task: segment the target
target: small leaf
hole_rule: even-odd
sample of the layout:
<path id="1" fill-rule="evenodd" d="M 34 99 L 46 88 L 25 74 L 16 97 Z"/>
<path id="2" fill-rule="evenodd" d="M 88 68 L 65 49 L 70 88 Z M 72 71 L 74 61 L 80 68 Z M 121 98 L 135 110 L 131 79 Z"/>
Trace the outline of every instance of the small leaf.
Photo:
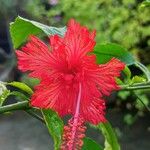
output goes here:
<path id="1" fill-rule="evenodd" d="M 9 96 L 10 92 L 6 87 L 5 83 L 0 81 L 0 105 L 1 107 L 8 96 Z"/>
<path id="2" fill-rule="evenodd" d="M 128 83 L 131 79 L 131 71 L 130 70 L 126 65 L 123 71 L 126 76 Z"/>
<path id="3" fill-rule="evenodd" d="M 101 146 L 91 139 L 87 137 L 86 136 L 83 140 L 84 143 L 82 147 L 82 150 L 103 150 L 102 146 Z"/>
<path id="4" fill-rule="evenodd" d="M 0 96 L 0 106 L 2 106 L 6 99 L 10 94 L 10 91 L 6 89 L 4 92 L 3 90 L 3 92 Z"/>
<path id="5" fill-rule="evenodd" d="M 33 93 L 32 89 L 28 86 L 25 84 L 21 82 L 18 82 L 14 81 L 6 84 L 17 88 L 23 91 L 24 91 L 30 95 L 34 94 Z"/>
<path id="6" fill-rule="evenodd" d="M 132 55 L 123 47 L 117 44 L 111 43 L 107 43 L 105 44 L 97 44 L 94 49 L 94 53 L 95 53 L 97 57 L 97 61 L 99 64 L 108 62 L 110 59 L 114 57 L 120 59 L 120 60 L 128 65 L 130 65 L 134 64 L 135 61 Z"/>
<path id="7" fill-rule="evenodd" d="M 120 147 L 116 136 L 115 132 L 111 126 L 112 125 L 108 122 L 106 123 L 101 123 L 97 126 L 99 130 L 100 129 L 101 130 L 105 138 L 105 146 L 104 150 L 120 150 Z"/>
<path id="8" fill-rule="evenodd" d="M 55 112 L 52 110 L 44 110 L 43 108 L 42 112 L 44 119 L 46 123 L 46 125 L 51 136 L 53 137 L 54 141 L 54 146 L 55 150 L 58 150 L 60 147 L 62 139 L 63 127 L 63 122 L 56 112 Z"/>
<path id="9" fill-rule="evenodd" d="M 142 77 L 136 75 L 136 76 L 133 77 L 130 84 L 138 83 L 145 82 L 146 82 L 146 79 Z"/>
<path id="10" fill-rule="evenodd" d="M 40 80 L 38 78 L 34 78 L 30 77 L 26 74 L 23 74 L 21 78 L 21 82 L 22 82 L 29 86 L 29 87 L 33 88 L 40 83 Z"/>
<path id="11" fill-rule="evenodd" d="M 0 81 L 0 95 L 6 90 L 7 90 L 6 86 L 4 82 Z"/>
<path id="12" fill-rule="evenodd" d="M 119 78 L 114 79 L 116 80 L 117 85 L 124 85 L 124 82 Z"/>
<path id="13" fill-rule="evenodd" d="M 35 21 L 30 20 L 23 18 L 19 16 L 18 16 L 15 21 L 10 24 L 10 30 L 11 36 L 14 46 L 14 48 L 17 48 L 27 40 L 28 36 L 33 34 L 36 35 L 41 35 L 43 33 L 47 35 L 47 36 L 57 34 L 61 36 L 63 36 L 66 30 L 66 28 L 65 27 L 61 28 L 51 27 L 48 26 Z"/>

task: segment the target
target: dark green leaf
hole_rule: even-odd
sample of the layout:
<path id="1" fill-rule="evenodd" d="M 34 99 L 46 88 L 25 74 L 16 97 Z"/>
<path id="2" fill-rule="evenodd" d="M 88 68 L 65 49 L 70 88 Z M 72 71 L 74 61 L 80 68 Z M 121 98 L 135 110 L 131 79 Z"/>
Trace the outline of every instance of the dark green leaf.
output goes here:
<path id="1" fill-rule="evenodd" d="M 15 87 L 24 91 L 30 95 L 34 94 L 33 93 L 32 89 L 28 86 L 25 84 L 21 82 L 18 82 L 14 81 L 6 84 L 14 87 Z"/>
<path id="2" fill-rule="evenodd" d="M 29 35 L 38 35 L 43 33 L 49 36 L 50 35 L 57 34 L 61 36 L 63 36 L 66 30 L 66 28 L 65 27 L 61 28 L 51 27 L 48 26 L 35 21 L 30 20 L 23 18 L 19 16 L 18 16 L 15 21 L 10 24 L 10 30 L 11 36 L 14 46 L 14 48 L 17 48 L 26 41 Z"/>
<path id="3" fill-rule="evenodd" d="M 94 53 L 96 54 L 97 58 L 97 62 L 101 64 L 101 63 L 105 63 L 109 61 L 110 59 L 114 57 L 119 59 L 124 62 L 128 65 L 130 65 L 134 64 L 135 61 L 133 57 L 126 49 L 121 46 L 117 44 L 111 43 L 108 43 L 104 44 L 97 44 L 94 49 Z"/>
<path id="4" fill-rule="evenodd" d="M 59 117 L 57 113 L 51 110 L 42 110 L 43 116 L 47 126 L 48 130 L 50 134 L 53 138 L 54 140 L 54 144 L 55 150 L 58 150 L 60 147 L 62 141 L 61 141 L 63 130 L 63 121 Z"/>
<path id="5" fill-rule="evenodd" d="M 103 150 L 103 148 L 98 144 L 96 142 L 89 138 L 85 137 L 83 141 L 84 141 L 84 143 L 82 149 L 83 150 Z"/>
<path id="6" fill-rule="evenodd" d="M 105 123 L 101 123 L 97 126 L 99 130 L 100 129 L 101 130 L 105 138 L 105 146 L 104 150 L 120 150 L 120 147 L 116 136 L 115 132 L 111 126 L 109 122 Z"/>
<path id="7" fill-rule="evenodd" d="M 13 91 L 8 95 L 10 96 L 11 95 L 16 97 L 18 101 L 23 101 L 28 100 L 28 97 L 22 93 L 21 93 L 17 91 Z"/>
<path id="8" fill-rule="evenodd" d="M 25 83 L 27 85 L 32 88 L 33 88 L 40 83 L 40 80 L 36 78 L 32 78 L 27 75 L 28 74 L 23 74 L 21 78 L 21 82 Z"/>

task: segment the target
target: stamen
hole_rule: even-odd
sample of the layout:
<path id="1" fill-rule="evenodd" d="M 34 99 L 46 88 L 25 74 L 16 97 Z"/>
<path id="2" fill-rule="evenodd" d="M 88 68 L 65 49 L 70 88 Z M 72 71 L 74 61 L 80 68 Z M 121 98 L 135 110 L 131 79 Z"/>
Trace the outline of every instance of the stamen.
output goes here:
<path id="1" fill-rule="evenodd" d="M 68 125 L 64 127 L 63 142 L 61 148 L 61 150 L 80 150 L 83 144 L 82 138 L 83 139 L 85 136 L 84 132 L 85 134 L 86 127 L 84 125 L 84 120 L 80 115 L 80 108 L 81 94 L 82 90 L 81 92 L 81 83 L 79 83 L 79 90 L 77 100 L 76 110 L 74 115 L 73 118 L 72 118 L 68 121 Z"/>

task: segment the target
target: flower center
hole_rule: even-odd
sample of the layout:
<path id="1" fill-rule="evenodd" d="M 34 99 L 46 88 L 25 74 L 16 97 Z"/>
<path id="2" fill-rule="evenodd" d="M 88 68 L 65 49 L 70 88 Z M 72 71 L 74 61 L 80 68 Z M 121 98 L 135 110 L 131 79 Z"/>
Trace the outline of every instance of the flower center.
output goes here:
<path id="1" fill-rule="evenodd" d="M 64 77 L 65 81 L 69 81 L 69 82 L 73 80 L 74 79 L 74 75 L 72 74 L 65 74 Z"/>
<path id="2" fill-rule="evenodd" d="M 67 69 L 69 70 L 65 72 L 63 76 L 63 77 L 66 82 L 66 84 L 72 84 L 72 81 L 73 83 L 76 79 L 78 72 L 76 68 L 70 68 L 72 69 Z"/>

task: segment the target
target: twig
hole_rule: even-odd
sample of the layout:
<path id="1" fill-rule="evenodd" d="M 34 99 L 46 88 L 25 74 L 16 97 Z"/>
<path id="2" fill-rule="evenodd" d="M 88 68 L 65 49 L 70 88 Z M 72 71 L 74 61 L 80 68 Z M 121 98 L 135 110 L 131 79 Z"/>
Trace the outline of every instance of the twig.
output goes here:
<path id="1" fill-rule="evenodd" d="M 29 107 L 29 102 L 27 101 L 22 101 L 24 102 L 19 102 L 12 104 L 4 106 L 1 106 L 0 109 L 0 114 L 5 113 L 11 111 L 20 110 L 24 110 L 25 111 L 32 116 L 37 119 L 44 123 L 45 123 L 44 119 L 40 116 L 32 111 L 31 107 Z"/>
<path id="2" fill-rule="evenodd" d="M 0 109 L 0 114 L 11 111 L 20 110 L 29 109 L 29 106 L 28 101 L 22 101 L 24 102 L 19 102 L 17 103 L 4 106 L 1 106 Z"/>
<path id="3" fill-rule="evenodd" d="M 146 82 L 142 83 L 138 83 L 131 85 L 120 85 L 122 91 L 123 90 L 137 90 L 146 89 L 150 89 L 150 82 Z"/>

